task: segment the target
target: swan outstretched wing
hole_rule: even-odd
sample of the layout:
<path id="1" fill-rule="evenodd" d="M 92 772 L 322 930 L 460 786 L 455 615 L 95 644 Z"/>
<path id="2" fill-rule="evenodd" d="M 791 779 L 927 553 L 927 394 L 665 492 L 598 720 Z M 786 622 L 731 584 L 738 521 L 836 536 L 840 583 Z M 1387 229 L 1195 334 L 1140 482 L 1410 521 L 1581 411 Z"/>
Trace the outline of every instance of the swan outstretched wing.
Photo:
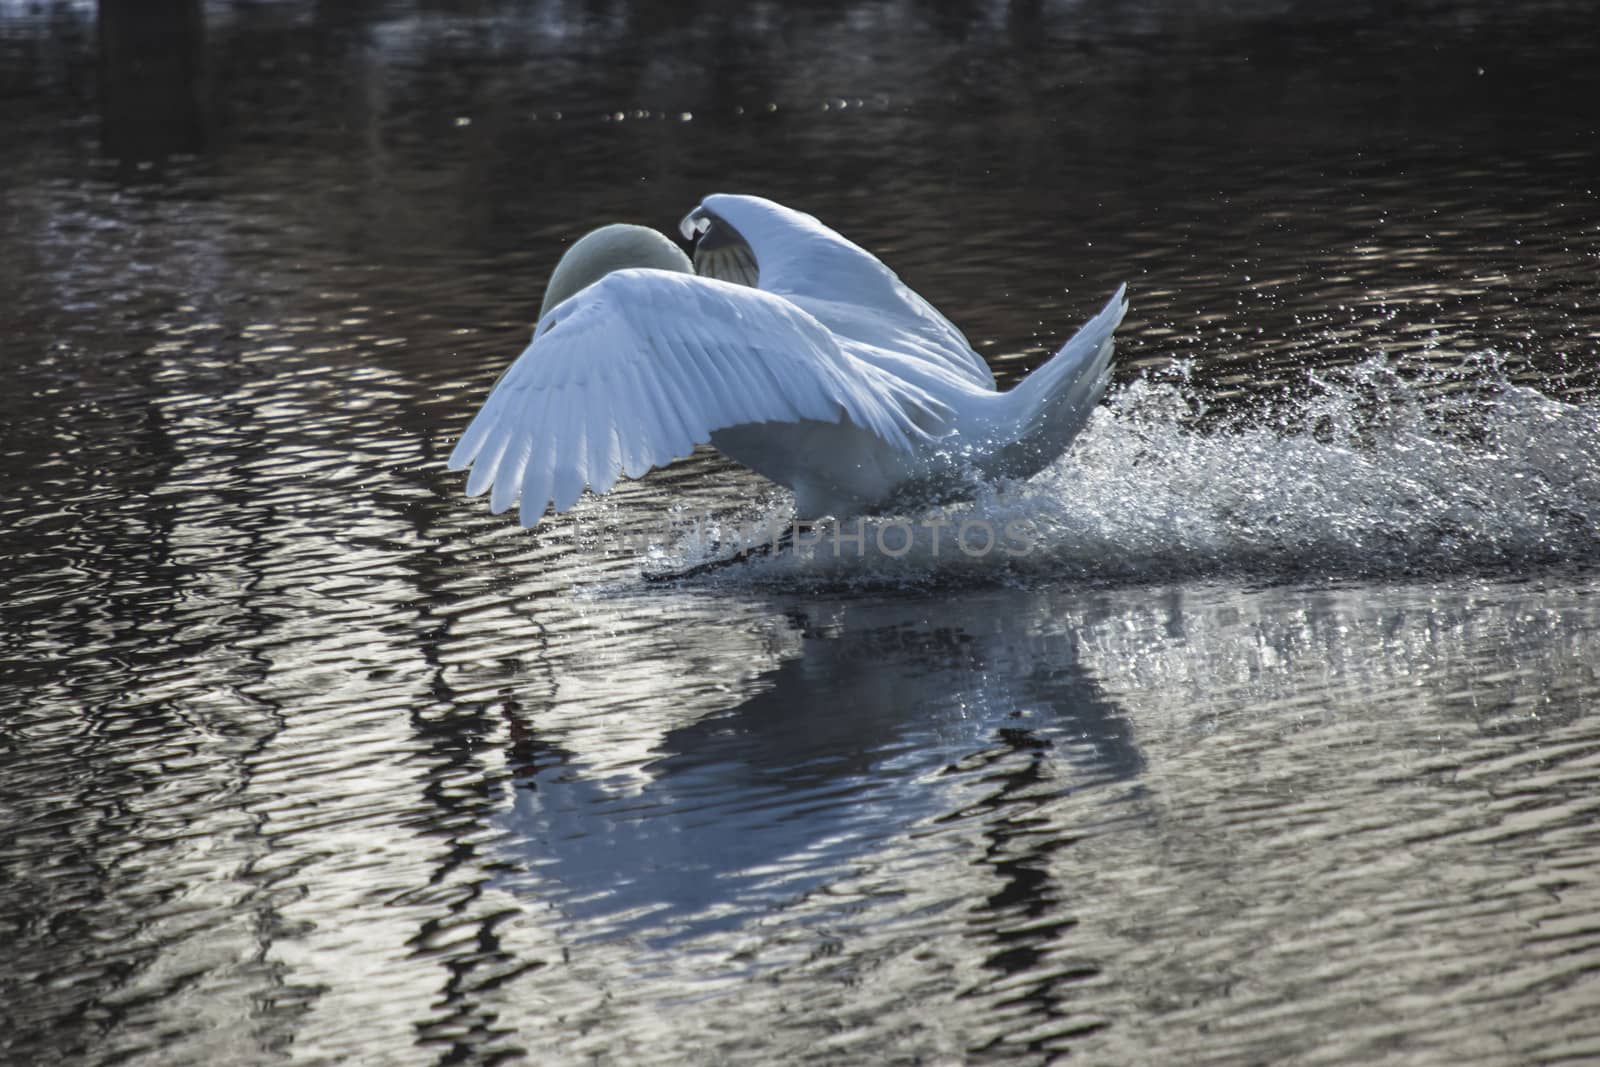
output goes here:
<path id="1" fill-rule="evenodd" d="M 522 525 L 535 526 L 552 502 L 557 513 L 572 507 L 586 486 L 603 494 L 624 474 L 633 479 L 708 442 L 713 431 L 750 423 L 847 420 L 902 449 L 923 435 L 914 417 L 943 413 L 943 404 L 844 351 L 826 328 L 788 301 L 759 290 L 691 275 L 634 268 L 611 273 L 545 316 L 529 346 L 504 374 L 448 459 L 451 470 L 472 466 L 467 489 L 470 496 L 491 490 L 491 510 L 498 514 L 519 500 Z"/>
<path id="2" fill-rule="evenodd" d="M 992 373 L 953 324 L 905 284 L 878 259 L 811 216 L 757 196 L 713 193 L 680 222 L 680 229 L 688 239 L 699 237 L 694 263 L 700 274 L 786 296 L 840 336 L 879 349 L 927 361 L 987 390 L 995 389 Z"/>

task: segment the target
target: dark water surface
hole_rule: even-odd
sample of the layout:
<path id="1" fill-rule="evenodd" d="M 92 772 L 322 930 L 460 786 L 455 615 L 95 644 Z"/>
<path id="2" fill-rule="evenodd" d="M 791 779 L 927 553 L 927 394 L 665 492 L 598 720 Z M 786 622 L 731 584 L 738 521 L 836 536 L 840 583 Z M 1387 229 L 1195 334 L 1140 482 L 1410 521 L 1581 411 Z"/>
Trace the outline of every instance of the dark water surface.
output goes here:
<path id="1" fill-rule="evenodd" d="M 93 4 L 0 2 L 0 1061 L 7 1064 L 858 1063 L 1583 1063 L 1600 1057 L 1600 32 L 1585 2 L 752 3 L 217 2 L 130 75 L 101 56 Z M 567 242 L 605 220 L 667 226 L 711 190 L 758 192 L 811 211 L 878 254 L 960 325 L 1006 378 L 1036 363 L 1125 279 L 1134 305 L 1119 337 L 1118 390 L 1068 458 L 1025 485 L 998 486 L 952 516 L 1026 521 L 1038 539 L 1022 558 L 802 556 L 661 586 L 640 575 L 698 553 L 705 528 L 785 514 L 785 497 L 707 452 L 527 534 L 468 499 L 441 461 L 488 386 L 526 339 L 545 275 Z"/>

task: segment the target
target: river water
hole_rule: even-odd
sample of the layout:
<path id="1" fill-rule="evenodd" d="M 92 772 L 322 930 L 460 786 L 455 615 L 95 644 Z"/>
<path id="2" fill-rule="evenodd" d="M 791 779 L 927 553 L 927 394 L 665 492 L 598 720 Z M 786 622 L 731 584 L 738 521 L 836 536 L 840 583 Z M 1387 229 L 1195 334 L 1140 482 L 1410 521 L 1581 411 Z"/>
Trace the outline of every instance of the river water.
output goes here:
<path id="1" fill-rule="evenodd" d="M 348 1064 L 1575 1063 L 1600 1057 L 1600 196 L 1600 37 L 1584 0 L 1311 4 L 1291 0 L 961 3 L 213 2 L 130 82 L 102 56 L 92 4 L 0 2 L 0 1060 L 8 1064 Z M 881 257 L 960 326 L 1006 381 L 1040 361 L 1123 280 L 1132 296 L 1112 395 L 1068 457 L 1026 484 L 993 486 L 938 521 L 1024 524 L 1027 552 L 881 551 L 873 536 L 673 583 L 645 579 L 699 558 L 727 529 L 787 515 L 783 494 L 706 451 L 528 533 L 471 499 L 442 460 L 495 377 L 525 343 L 545 276 L 567 242 L 606 220 L 668 227 L 709 191 L 757 192 L 811 211 Z"/>

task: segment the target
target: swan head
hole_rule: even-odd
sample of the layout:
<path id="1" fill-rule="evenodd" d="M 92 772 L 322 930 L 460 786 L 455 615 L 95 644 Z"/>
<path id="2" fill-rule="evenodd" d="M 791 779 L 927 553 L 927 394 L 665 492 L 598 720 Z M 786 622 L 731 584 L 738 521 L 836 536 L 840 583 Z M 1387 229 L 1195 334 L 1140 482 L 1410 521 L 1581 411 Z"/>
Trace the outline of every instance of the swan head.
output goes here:
<path id="1" fill-rule="evenodd" d="M 647 227 L 628 224 L 611 224 L 592 231 L 574 243 L 560 259 L 547 285 L 539 315 L 540 321 L 559 304 L 614 271 L 633 268 L 649 268 L 694 274 L 694 268 L 688 256 L 672 241 L 664 235 Z"/>

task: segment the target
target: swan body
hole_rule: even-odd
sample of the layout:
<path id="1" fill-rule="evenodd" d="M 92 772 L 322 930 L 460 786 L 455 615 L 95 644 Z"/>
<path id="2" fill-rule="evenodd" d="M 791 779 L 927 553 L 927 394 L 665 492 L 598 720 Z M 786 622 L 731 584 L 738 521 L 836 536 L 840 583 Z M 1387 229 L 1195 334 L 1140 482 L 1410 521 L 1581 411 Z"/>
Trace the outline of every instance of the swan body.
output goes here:
<path id="1" fill-rule="evenodd" d="M 970 495 L 971 476 L 1027 478 L 1064 453 L 1109 385 L 1114 331 L 1126 312 L 1125 286 L 1049 360 L 1008 391 L 998 392 L 991 373 L 957 328 L 870 254 L 809 216 L 756 196 L 709 195 L 679 226 L 697 244 L 693 262 L 667 237 L 643 227 L 614 225 L 592 232 L 570 248 L 551 277 L 532 342 L 503 375 L 452 451 L 450 469 L 470 468 L 468 495 L 488 492 L 495 514 L 517 504 L 522 525 L 536 526 L 548 510 L 567 511 L 587 488 L 602 495 L 623 475 L 636 479 L 708 442 L 729 458 L 793 490 L 797 518 L 846 517 Z"/>

